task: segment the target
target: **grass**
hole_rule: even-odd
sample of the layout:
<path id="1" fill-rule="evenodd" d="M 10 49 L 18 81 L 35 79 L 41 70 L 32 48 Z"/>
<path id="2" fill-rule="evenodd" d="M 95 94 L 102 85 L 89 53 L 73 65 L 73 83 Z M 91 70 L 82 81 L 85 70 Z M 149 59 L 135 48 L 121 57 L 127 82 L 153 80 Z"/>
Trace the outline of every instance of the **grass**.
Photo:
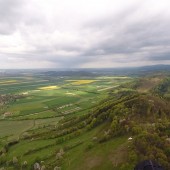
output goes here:
<path id="1" fill-rule="evenodd" d="M 24 155 L 33 155 L 31 153 L 31 151 L 40 149 L 41 148 L 46 147 L 50 145 L 53 145 L 55 142 L 55 140 L 39 140 L 33 141 L 27 140 L 22 142 L 21 142 L 17 144 L 10 148 L 10 151 L 8 155 L 7 156 L 8 159 L 12 159 L 14 156 L 19 157 L 21 156 L 24 157 Z M 30 151 L 30 154 L 29 153 Z"/>
<path id="2" fill-rule="evenodd" d="M 21 134 L 25 131 L 33 127 L 34 123 L 33 120 L 26 120 L 22 121 L 0 121 L 0 137 L 9 136 L 11 136 L 7 139 L 18 138 L 20 134 Z"/>
<path id="3" fill-rule="evenodd" d="M 57 116 L 57 113 L 51 110 L 47 110 L 45 111 L 44 111 L 36 113 L 24 115 L 19 117 L 19 118 L 24 119 L 42 119 L 46 118 L 53 117 Z"/>
<path id="4" fill-rule="evenodd" d="M 100 96 L 97 92 L 99 86 L 106 88 L 110 88 L 111 84 L 106 85 L 108 83 L 105 79 L 103 80 L 77 79 L 73 80 L 65 79 L 63 80 L 57 79 L 52 82 L 49 80 L 43 79 L 39 77 L 16 77 L 15 80 L 13 78 L 3 79 L 2 82 L 20 82 L 20 84 L 12 84 L 4 85 L 4 89 L 6 86 L 5 92 L 8 91 L 14 93 L 19 93 L 26 94 L 27 97 L 21 99 L 17 99 L 15 103 L 10 104 L 6 111 L 12 112 L 15 117 L 15 120 L 17 116 L 22 116 L 22 119 L 26 118 L 27 119 L 34 119 L 52 117 L 57 115 L 52 109 L 68 104 L 74 104 L 78 103 L 82 109 L 90 108 L 97 101 L 99 96 Z M 64 83 L 64 81 L 71 82 L 69 85 Z M 107 91 L 102 91 L 102 93 L 100 92 L 103 95 L 107 93 Z M 81 101 L 83 99 L 87 99 L 85 102 Z M 110 83 L 113 81 L 109 79 Z M 92 100 L 89 103 L 88 100 Z"/>
<path id="5" fill-rule="evenodd" d="M 103 99 L 107 96 L 110 88 L 116 85 L 118 85 L 127 80 L 129 78 L 110 77 L 105 79 L 103 78 L 91 80 L 92 79 L 81 79 L 81 77 L 71 80 L 71 76 L 63 79 L 59 79 L 55 77 L 33 77 L 27 77 L 15 78 L 17 82 L 12 82 L 14 78 L 9 78 L 2 81 L 10 81 L 5 84 L 0 85 L 3 89 L 0 90 L 0 92 L 19 94 L 25 94 L 26 97 L 19 99 L 15 102 L 9 104 L 6 111 L 12 112 L 13 116 L 0 121 L 0 136 L 3 140 L 10 140 L 16 138 L 21 137 L 24 132 L 33 134 L 35 133 L 48 132 L 51 127 L 57 126 L 59 120 L 60 120 L 64 117 L 59 114 L 62 112 L 69 112 L 69 110 L 73 110 L 77 107 L 81 107 L 81 110 L 76 110 L 72 113 L 68 113 L 67 117 L 72 117 L 72 115 L 79 115 L 88 113 L 91 107 L 95 106 Z M 29 166 L 34 163 L 37 157 L 41 160 L 45 160 L 46 163 L 50 163 L 50 161 L 55 161 L 55 154 L 56 150 L 67 145 L 73 145 L 80 141 L 83 143 L 69 150 L 66 154 L 63 161 L 62 170 L 66 169 L 70 170 L 75 169 L 80 169 L 80 164 L 82 169 L 95 169 L 93 170 L 102 169 L 114 169 L 113 162 L 109 157 L 114 157 L 114 150 L 121 148 L 124 143 L 126 143 L 126 137 L 115 138 L 114 140 L 101 144 L 94 143 L 95 147 L 87 149 L 92 142 L 92 138 L 98 133 L 101 133 L 103 126 L 100 126 L 79 136 L 69 140 L 61 144 L 56 144 L 54 139 L 43 140 L 36 139 L 22 140 L 17 144 L 9 148 L 7 159 L 11 160 L 15 155 L 23 161 L 28 161 Z M 67 107 L 63 107 L 64 105 L 72 104 Z M 64 108 L 58 110 L 59 106 Z M 0 146 L 4 144 L 5 143 L 0 142 Z M 99 89 L 102 89 L 100 93 Z M 6 138 L 2 137 L 9 136 Z M 14 83 L 16 84 L 9 84 Z"/>
<path id="6" fill-rule="evenodd" d="M 56 107 L 61 106 L 66 104 L 70 104 L 78 101 L 80 99 L 77 97 L 68 96 L 66 97 L 63 96 L 59 97 L 55 99 L 45 102 L 43 103 L 49 107 L 54 107 L 55 106 Z"/>
<path id="7" fill-rule="evenodd" d="M 14 104 L 10 107 L 9 107 L 8 111 L 12 112 L 15 116 L 15 114 L 18 115 L 23 115 L 30 114 L 46 110 L 45 105 L 41 104 L 43 103 L 37 102 L 27 102 L 29 103 L 15 104 Z"/>
<path id="8" fill-rule="evenodd" d="M 63 119 L 61 118 L 63 117 L 54 117 L 56 118 L 52 118 L 40 119 L 35 120 L 35 124 L 34 128 L 43 127 L 41 126 L 48 125 L 57 125 L 59 120 Z"/>
<path id="9" fill-rule="evenodd" d="M 69 141 L 69 145 L 70 144 L 74 143 L 79 140 L 83 141 L 83 144 L 76 147 L 70 150 L 65 156 L 64 162 L 62 168 L 64 170 L 73 170 L 71 169 L 79 170 L 81 165 L 81 169 L 84 170 L 88 169 L 89 170 L 91 169 L 96 170 L 101 169 L 99 170 L 111 169 L 115 166 L 113 161 L 111 158 L 117 153 L 114 153 L 116 150 L 117 149 L 127 142 L 127 137 L 119 137 L 109 141 L 102 144 L 100 144 L 94 143 L 91 149 L 87 149 L 90 143 L 92 143 L 92 139 L 95 135 L 96 137 L 96 133 L 99 133 L 103 127 L 103 125 L 83 135 L 76 139 Z"/>

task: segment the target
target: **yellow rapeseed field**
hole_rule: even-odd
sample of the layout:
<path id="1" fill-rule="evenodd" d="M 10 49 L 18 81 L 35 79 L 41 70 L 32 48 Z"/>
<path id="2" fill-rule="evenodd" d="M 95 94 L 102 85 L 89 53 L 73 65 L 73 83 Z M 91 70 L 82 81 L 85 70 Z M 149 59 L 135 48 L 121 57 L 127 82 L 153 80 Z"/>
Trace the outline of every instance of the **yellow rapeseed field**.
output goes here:
<path id="1" fill-rule="evenodd" d="M 41 90 L 49 90 L 58 89 L 60 87 L 56 86 L 47 86 L 39 88 Z"/>
<path id="2" fill-rule="evenodd" d="M 70 84 L 75 85 L 79 85 L 92 83 L 98 81 L 96 80 L 65 80 L 68 81 L 73 82 Z"/>
<path id="3" fill-rule="evenodd" d="M 11 84 L 15 84 L 19 81 L 15 80 L 5 80 L 1 81 L 0 79 L 0 84 L 5 85 Z"/>

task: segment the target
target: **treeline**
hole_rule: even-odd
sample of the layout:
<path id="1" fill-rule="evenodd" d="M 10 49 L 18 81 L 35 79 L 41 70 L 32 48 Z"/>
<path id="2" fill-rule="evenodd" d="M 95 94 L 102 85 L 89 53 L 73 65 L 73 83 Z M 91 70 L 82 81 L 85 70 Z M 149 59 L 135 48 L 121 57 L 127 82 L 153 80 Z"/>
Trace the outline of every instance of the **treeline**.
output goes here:
<path id="1" fill-rule="evenodd" d="M 3 94 L 5 95 L 0 95 L 0 105 L 4 105 L 10 103 L 10 102 L 14 102 L 18 99 L 25 97 L 24 95 L 19 95 L 7 94 Z"/>

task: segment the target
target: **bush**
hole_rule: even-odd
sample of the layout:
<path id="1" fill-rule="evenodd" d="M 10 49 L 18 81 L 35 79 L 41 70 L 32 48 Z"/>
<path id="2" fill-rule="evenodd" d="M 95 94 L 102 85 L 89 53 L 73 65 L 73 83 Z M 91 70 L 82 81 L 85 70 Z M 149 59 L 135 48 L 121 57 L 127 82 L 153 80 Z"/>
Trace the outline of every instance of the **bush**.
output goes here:
<path id="1" fill-rule="evenodd" d="M 91 149 L 95 146 L 94 143 L 92 143 L 92 142 L 88 144 L 85 149 L 87 150 L 87 151 Z"/>

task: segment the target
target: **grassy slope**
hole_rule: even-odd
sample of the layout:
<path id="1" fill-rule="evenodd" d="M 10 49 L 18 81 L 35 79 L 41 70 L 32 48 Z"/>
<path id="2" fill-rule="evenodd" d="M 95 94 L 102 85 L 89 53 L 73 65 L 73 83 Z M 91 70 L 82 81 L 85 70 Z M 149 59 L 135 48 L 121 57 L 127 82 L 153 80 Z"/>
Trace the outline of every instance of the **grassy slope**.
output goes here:
<path id="1" fill-rule="evenodd" d="M 32 120 L 27 120 L 23 121 L 0 121 L 0 137 L 9 136 L 11 137 L 9 139 L 15 138 L 15 139 L 19 137 L 19 135 L 23 133 L 25 131 L 26 131 L 34 126 L 34 121 Z"/>
<path id="2" fill-rule="evenodd" d="M 97 170 L 98 169 L 104 170 L 107 169 L 111 169 L 118 164 L 123 162 L 123 159 L 127 159 L 122 154 L 122 149 L 120 153 L 120 148 L 123 148 L 123 145 L 125 145 L 127 141 L 127 137 L 119 137 L 106 143 L 100 144 L 96 144 L 93 148 L 89 149 L 87 149 L 88 145 L 86 144 L 91 141 L 90 140 L 85 144 L 81 146 L 79 146 L 74 149 L 66 154 L 62 168 L 65 169 L 71 170 L 73 169 L 77 170 L 81 168 L 82 170 L 91 169 Z M 125 148 L 123 153 L 126 153 L 126 148 Z"/>

